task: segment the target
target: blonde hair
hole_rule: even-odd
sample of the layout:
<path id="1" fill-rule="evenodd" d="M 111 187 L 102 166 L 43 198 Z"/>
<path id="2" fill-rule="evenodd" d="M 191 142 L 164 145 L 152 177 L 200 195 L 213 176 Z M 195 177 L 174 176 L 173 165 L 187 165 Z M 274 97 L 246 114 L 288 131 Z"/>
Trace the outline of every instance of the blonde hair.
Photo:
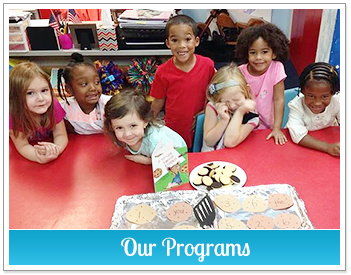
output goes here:
<path id="1" fill-rule="evenodd" d="M 209 86 L 212 84 L 218 84 L 223 82 L 227 82 L 233 80 L 238 81 L 239 85 L 241 91 L 245 97 L 245 99 L 253 99 L 246 81 L 243 75 L 240 70 L 235 63 L 231 63 L 230 65 L 227 65 L 219 69 L 212 78 Z M 230 87 L 226 87 L 228 88 L 224 88 L 217 91 L 212 94 L 211 95 L 210 90 L 208 87 L 206 92 L 208 100 L 213 102 L 215 103 L 219 102 L 220 99 L 222 94 Z"/>
<path id="2" fill-rule="evenodd" d="M 32 62 L 22 62 L 15 66 L 11 71 L 9 77 L 9 104 L 12 121 L 12 129 L 15 137 L 17 137 L 19 132 L 23 132 L 27 136 L 32 132 L 42 127 L 46 128 L 50 126 L 55 126 L 54 107 L 54 99 L 52 102 L 46 113 L 42 115 L 39 125 L 34 118 L 33 114 L 29 110 L 26 101 L 26 92 L 35 77 L 40 77 L 47 81 L 50 91 L 53 100 L 54 96 L 49 77 L 38 65 Z"/>

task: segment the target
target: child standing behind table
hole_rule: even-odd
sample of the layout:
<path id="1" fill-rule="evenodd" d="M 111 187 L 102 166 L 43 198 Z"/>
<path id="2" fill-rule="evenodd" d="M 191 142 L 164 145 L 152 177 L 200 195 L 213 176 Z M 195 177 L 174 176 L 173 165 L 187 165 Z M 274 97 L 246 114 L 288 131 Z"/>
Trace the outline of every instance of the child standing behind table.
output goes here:
<path id="1" fill-rule="evenodd" d="M 125 156 L 128 160 L 147 165 L 151 164 L 151 156 L 157 145 L 161 140 L 166 143 L 172 139 L 174 148 L 186 147 L 186 143 L 181 136 L 166 126 L 161 125 L 156 123 L 151 110 L 151 106 L 143 94 L 129 90 L 124 90 L 110 99 L 105 107 L 105 119 L 104 123 L 106 132 L 108 133 L 114 143 L 119 146 L 128 149 L 132 155 L 127 155 Z"/>
<path id="2" fill-rule="evenodd" d="M 339 95 L 335 94 L 339 92 L 339 77 L 337 72 L 332 65 L 322 62 L 309 64 L 300 75 L 300 87 L 302 95 L 299 95 L 289 102 L 288 106 L 290 107 L 289 118 L 287 124 L 291 137 L 294 142 L 303 146 L 325 152 L 334 156 L 340 156 L 340 143 L 327 143 L 314 138 L 308 134 L 308 132 L 325 128 L 339 124 L 340 120 L 340 108 Z"/>
<path id="3" fill-rule="evenodd" d="M 204 140 L 201 152 L 210 151 L 226 147 L 231 148 L 236 146 L 242 142 L 259 123 L 258 115 L 255 111 L 256 104 L 252 99 L 248 86 L 242 74 L 236 65 L 233 62 L 232 64 L 221 68 L 217 71 L 212 79 L 207 92 L 208 102 L 205 110 L 204 133 Z"/>
<path id="4" fill-rule="evenodd" d="M 267 140 L 273 137 L 276 144 L 284 145 L 287 140 L 281 129 L 284 111 L 284 80 L 286 76 L 283 63 L 288 57 L 289 49 L 289 41 L 281 30 L 273 24 L 262 25 L 250 27 L 242 31 L 237 40 L 236 54 L 240 62 L 247 63 L 240 66 L 239 67 L 249 85 L 256 102 L 256 106 L 260 119 L 260 124 L 259 129 L 272 129 L 271 133 L 267 136 Z"/>
<path id="5" fill-rule="evenodd" d="M 23 62 L 14 67 L 10 72 L 9 83 L 9 98 L 10 108 L 9 135 L 19 153 L 26 159 L 43 164 L 51 161 L 55 159 L 63 152 L 67 145 L 68 141 L 65 125 L 63 119 L 65 113 L 59 103 L 54 97 L 53 90 L 51 86 L 49 77 L 37 64 L 30 62 Z M 34 141 L 39 141 L 35 146 L 29 143 Z M 53 138 L 53 142 L 46 142 L 48 138 Z"/>
<path id="6" fill-rule="evenodd" d="M 197 24 L 193 19 L 185 15 L 177 15 L 168 21 L 166 27 L 166 46 L 171 49 L 173 56 L 165 63 L 159 66 L 155 75 L 150 94 L 154 99 L 152 106 L 152 112 L 156 118 L 165 104 L 165 125 L 177 132 L 184 138 L 189 148 L 192 148 L 193 136 L 193 128 L 194 118 L 196 114 L 203 110 L 206 102 L 206 89 L 215 71 L 214 67 L 214 63 L 211 59 L 195 54 L 195 49 L 201 41 L 197 35 Z"/>
<path id="7" fill-rule="evenodd" d="M 65 69 L 60 69 L 58 76 L 58 90 L 60 97 L 65 100 L 60 102 L 66 112 L 66 116 L 65 116 L 67 129 L 71 132 L 74 132 L 83 135 L 88 135 L 92 134 L 103 133 L 103 123 L 104 109 L 106 102 L 112 97 L 107 95 L 102 94 L 102 88 L 99 75 L 95 67 L 92 63 L 85 61 L 82 55 L 78 53 L 73 53 L 71 56 L 71 62 L 67 65 Z M 62 90 L 62 76 L 66 82 L 65 91 L 68 93 L 74 96 L 66 98 Z"/>

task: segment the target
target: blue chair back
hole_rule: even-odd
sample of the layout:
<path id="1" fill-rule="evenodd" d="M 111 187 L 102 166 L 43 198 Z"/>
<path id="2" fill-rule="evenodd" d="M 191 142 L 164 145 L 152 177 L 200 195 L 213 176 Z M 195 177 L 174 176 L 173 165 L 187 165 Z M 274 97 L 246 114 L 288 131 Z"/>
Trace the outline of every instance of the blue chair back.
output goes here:
<path id="1" fill-rule="evenodd" d="M 203 112 L 196 117 L 195 128 L 194 138 L 193 143 L 192 152 L 200 152 L 202 147 L 203 139 L 203 130 L 204 120 L 205 116 Z"/>
<path id="2" fill-rule="evenodd" d="M 284 91 L 284 112 L 282 124 L 282 128 L 286 128 L 285 127 L 287 123 L 290 109 L 289 110 L 288 103 L 297 96 L 298 90 L 299 88 L 295 87 L 297 88 L 294 88 L 288 89 Z"/>

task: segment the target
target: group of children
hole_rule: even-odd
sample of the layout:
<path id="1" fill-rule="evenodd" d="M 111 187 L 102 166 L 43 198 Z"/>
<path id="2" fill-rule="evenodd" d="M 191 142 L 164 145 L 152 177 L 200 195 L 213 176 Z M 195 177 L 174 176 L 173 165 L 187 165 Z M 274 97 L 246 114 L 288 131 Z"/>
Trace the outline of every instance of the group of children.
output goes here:
<path id="1" fill-rule="evenodd" d="M 202 151 L 209 151 L 226 147 L 231 148 L 243 142 L 254 129 L 272 129 L 266 140 L 273 138 L 276 144 L 284 145 L 288 141 L 281 129 L 284 107 L 284 80 L 286 76 L 282 62 L 288 58 L 289 41 L 279 28 L 269 23 L 248 28 L 242 31 L 237 40 L 236 53 L 239 61 L 244 63 L 238 67 L 234 62 L 215 71 L 214 63 L 211 59 L 195 54 L 195 49 L 200 42 L 197 32 L 197 23 L 191 18 L 184 15 L 177 15 L 169 20 L 166 26 L 166 46 L 170 48 L 173 55 L 168 61 L 158 67 L 151 89 L 150 95 L 154 98 L 151 104 L 146 100 L 145 95 L 133 90 L 125 90 L 114 96 L 103 95 L 99 75 L 93 64 L 84 60 L 83 56 L 78 53 L 71 54 L 72 60 L 65 68 L 59 70 L 58 91 L 63 100 L 59 102 L 54 96 L 48 75 L 37 65 L 31 62 L 23 62 L 14 67 L 10 73 L 10 136 L 18 152 L 27 159 L 41 163 L 46 163 L 55 159 L 63 152 L 68 143 L 67 131 L 83 135 L 107 132 L 114 143 L 129 150 L 131 154 L 126 156 L 128 160 L 144 164 L 151 164 L 151 154 L 160 140 L 172 140 L 175 147 L 192 146 L 195 116 L 205 109 L 203 144 Z M 340 143 L 330 144 L 311 137 L 307 132 L 332 126 L 340 122 L 340 108 L 339 97 L 335 94 L 339 92 L 339 77 L 334 67 L 327 63 L 319 62 L 308 65 L 300 76 L 300 94 L 289 103 L 290 110 L 289 119 L 287 124 L 292 140 L 300 145 L 323 151 L 335 156 L 340 156 Z M 164 109 L 164 123 L 158 119 L 158 114 Z M 65 80 L 64 88 L 61 79 Z M 66 97 L 66 92 L 72 96 Z"/>

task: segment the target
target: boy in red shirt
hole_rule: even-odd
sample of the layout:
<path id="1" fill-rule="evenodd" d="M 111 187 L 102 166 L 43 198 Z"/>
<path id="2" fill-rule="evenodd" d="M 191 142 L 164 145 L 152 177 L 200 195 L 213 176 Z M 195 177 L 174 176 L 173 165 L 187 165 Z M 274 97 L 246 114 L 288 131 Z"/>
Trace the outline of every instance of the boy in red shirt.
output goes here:
<path id="1" fill-rule="evenodd" d="M 193 19 L 185 15 L 177 15 L 168 21 L 166 27 L 166 46 L 172 50 L 173 57 L 163 64 L 158 67 L 151 90 L 150 94 L 154 99 L 151 107 L 154 115 L 156 118 L 165 104 L 165 125 L 169 127 L 181 135 L 187 143 L 188 148 L 192 148 L 193 136 L 192 125 L 196 114 L 203 110 L 206 102 L 206 89 L 211 79 L 215 72 L 214 63 L 211 59 L 195 54 L 195 49 L 201 41 L 197 35 L 197 24 Z"/>

